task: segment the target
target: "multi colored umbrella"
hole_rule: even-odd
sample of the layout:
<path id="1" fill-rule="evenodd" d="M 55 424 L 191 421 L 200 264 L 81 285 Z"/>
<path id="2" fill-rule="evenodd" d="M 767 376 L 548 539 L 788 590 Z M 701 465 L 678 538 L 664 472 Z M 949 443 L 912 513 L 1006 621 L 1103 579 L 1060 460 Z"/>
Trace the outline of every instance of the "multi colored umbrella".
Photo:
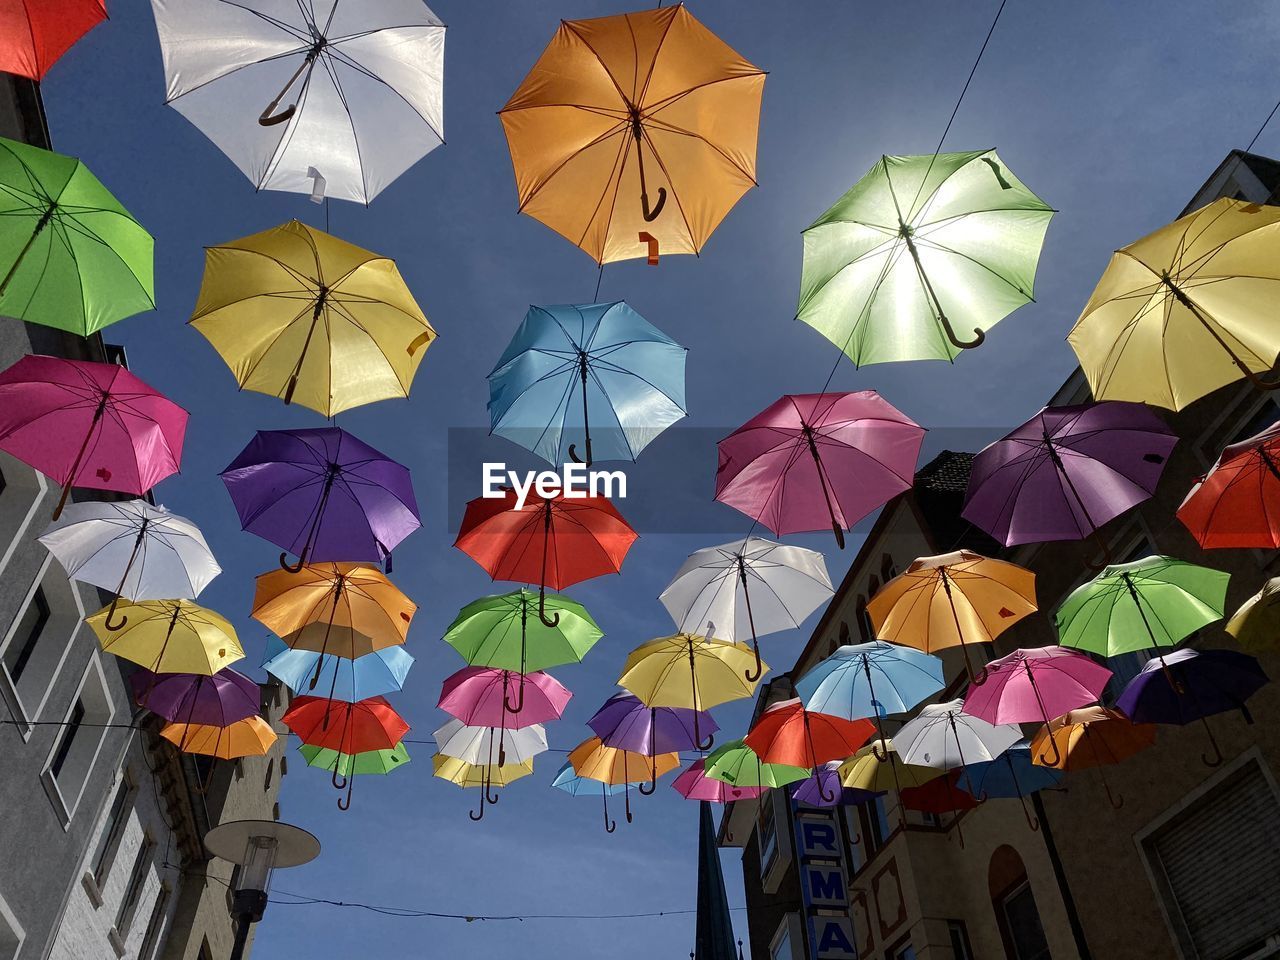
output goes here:
<path id="1" fill-rule="evenodd" d="M 1183 726 L 1198 720 L 1202 722 L 1214 752 L 1213 758 L 1202 755 L 1205 764 L 1214 768 L 1222 763 L 1223 756 L 1207 720 L 1212 715 L 1238 710 L 1249 724 L 1254 722 L 1245 701 L 1270 681 L 1257 659 L 1237 651 L 1189 648 L 1171 652 L 1160 661 L 1152 658 L 1127 685 L 1116 701 L 1116 708 L 1136 723 L 1163 723 Z M 1165 681 L 1171 675 L 1174 685 Z"/>
<path id="2" fill-rule="evenodd" d="M 750 799 L 760 796 L 765 788 L 761 786 L 736 786 L 707 776 L 705 769 L 707 758 L 698 758 L 672 782 L 672 787 L 684 797 L 689 800 L 725 803 L 742 799 Z"/>
<path id="3" fill-rule="evenodd" d="M 1073 711 L 1040 728 L 1030 744 L 1034 763 L 1067 772 L 1116 764 L 1154 743 L 1155 727 L 1149 724 L 1136 724 L 1120 713 L 1097 706 Z M 1115 810 L 1123 806 L 1124 798 L 1114 795 L 1100 768 L 1099 776 L 1108 799 Z M 1048 763 L 1046 750 L 1050 739 L 1054 740 L 1059 761 L 1053 764 Z"/>
<path id="4" fill-rule="evenodd" d="M 62 485 L 62 493 L 52 519 L 58 518 L 73 486 L 140 495 L 179 469 L 188 414 L 119 364 L 71 360 L 30 354 L 0 373 L 0 448 Z"/>
<path id="5" fill-rule="evenodd" d="M 233 626 L 217 613 L 187 600 L 125 602 L 118 607 L 124 626 L 113 629 L 107 626 L 112 607 L 107 607 L 88 617 L 85 622 L 97 636 L 104 651 L 131 661 L 155 673 L 192 673 L 210 676 L 242 658 L 244 653 Z"/>
<path id="6" fill-rule="evenodd" d="M 175 722 L 166 724 L 160 731 L 160 735 L 186 753 L 207 755 L 220 759 L 235 759 L 248 756 L 265 756 L 277 739 L 277 735 L 268 723 L 259 715 L 254 715 L 225 726 Z"/>
<path id="7" fill-rule="evenodd" d="M 798 316 L 838 346 L 856 365 L 916 359 L 953 360 L 961 350 L 982 344 L 986 330 L 1033 297 L 1033 283 L 1045 232 L 1054 211 L 1021 183 L 992 150 L 902 157 L 884 156 L 849 192 L 804 231 L 804 261 Z M 973 340 L 960 339 L 971 328 Z"/>
<path id="8" fill-rule="evenodd" d="M 468 666 L 445 679 L 437 706 L 470 727 L 480 726 L 504 729 L 518 729 L 559 719 L 572 696 L 571 692 L 549 674 L 541 672 L 521 673 L 493 668 Z M 512 710 L 509 698 L 512 688 L 518 691 L 520 710 Z"/>
<path id="9" fill-rule="evenodd" d="M 0 314 L 87 337 L 112 323 L 138 313 L 154 309 L 153 238 L 79 160 L 0 137 L 0 276 Z M 4 22 L 13 3 L 5 3 L 0 13 L 0 58 L 10 35 Z"/>
<path id="10" fill-rule="evenodd" d="M 213 726 L 226 726 L 260 713 L 262 692 L 257 683 L 239 672 L 225 668 L 212 675 L 181 673 L 156 674 L 144 669 L 134 672 L 129 679 L 135 703 L 168 721 Z"/>
<path id="11" fill-rule="evenodd" d="M 579 246 L 599 263 L 645 256 L 656 264 L 659 246 L 667 253 L 697 253 L 739 198 L 755 184 L 755 155 L 764 72 L 741 57 L 693 17 L 681 3 L 667 7 L 587 20 L 562 21 L 556 35 L 500 113 L 512 158 L 521 209 Z"/>
<path id="12" fill-rule="evenodd" d="M 305 744 L 298 747 L 308 766 L 331 771 L 333 779 L 341 778 L 346 782 L 347 796 L 336 801 L 339 809 L 346 811 L 350 807 L 355 775 L 386 775 L 410 763 L 410 757 L 402 742 L 391 749 L 375 750 L 353 753 L 344 753 L 331 749 Z"/>
<path id="13" fill-rule="evenodd" d="M 471 819 L 477 821 L 483 817 L 484 806 L 498 803 L 498 796 L 489 792 L 494 788 L 500 788 L 533 773 L 534 760 L 531 758 L 522 763 L 494 764 L 476 764 L 437 753 L 433 758 L 433 775 L 464 788 L 479 788 L 482 792 L 479 812 L 469 812 Z"/>
<path id="14" fill-rule="evenodd" d="M 388 647 L 354 659 L 289 648 L 285 641 L 275 637 L 269 637 L 262 667 L 296 693 L 309 687 L 310 680 L 318 674 L 320 689 L 328 685 L 330 698 L 351 702 L 400 691 L 415 659 L 400 646 Z"/>
<path id="15" fill-rule="evenodd" d="M 728 741 L 707 755 L 704 766 L 704 776 L 737 788 L 779 788 L 812 776 L 814 772 L 809 768 L 764 762 L 757 753 L 741 739 Z"/>
<path id="16" fill-rule="evenodd" d="M 1225 630 L 1237 639 L 1244 649 L 1270 649 L 1275 647 L 1280 639 L 1280 576 L 1267 581 L 1259 592 L 1244 602 L 1225 625 Z"/>
<path id="17" fill-rule="evenodd" d="M 562 493 L 545 499 L 531 490 L 522 507 L 517 508 L 517 494 L 507 488 L 501 497 L 481 497 L 468 502 L 454 546 L 464 551 L 495 579 L 539 584 L 538 616 L 548 628 L 557 625 L 556 615 L 547 616 L 546 587 L 557 590 L 594 577 L 619 572 L 624 559 L 637 535 L 609 500 L 602 496 L 565 497 Z"/>
<path id="18" fill-rule="evenodd" d="M 624 301 L 575 305 L 532 306 L 489 376 L 491 433 L 503 436 L 558 466 L 570 459 L 590 466 L 593 460 L 634 460 L 663 430 L 685 416 L 685 348 L 651 325 Z M 581 458 L 569 437 L 582 439 Z M 596 423 L 593 443 L 592 416 Z"/>
<path id="19" fill-rule="evenodd" d="M 152 0 L 164 63 L 168 102 L 213 141 L 259 189 L 309 193 L 317 202 L 325 195 L 366 204 L 422 157 L 443 142 L 443 67 L 445 26 L 423 2 L 367 0 L 358 4 L 209 4 L 201 0 Z"/>
<path id="20" fill-rule="evenodd" d="M 848 720 L 806 710 L 799 699 L 777 702 L 765 710 L 744 739 L 744 743 L 765 763 L 807 768 L 816 770 L 828 761 L 845 759 L 853 755 L 875 732 L 875 726 L 867 719 Z M 820 790 L 823 799 L 832 801 L 835 795 Z"/>
<path id="21" fill-rule="evenodd" d="M 758 679 L 762 671 L 757 636 L 797 628 L 812 612 L 830 600 L 834 591 L 821 553 L 750 536 L 743 540 L 699 550 L 689 556 L 659 598 L 680 630 L 697 632 L 741 643 L 750 639 L 757 658 L 756 667 L 748 679 Z"/>
<path id="22" fill-rule="evenodd" d="M 1273 385 L 1257 376 L 1272 369 L 1280 349 L 1271 296 L 1280 277 L 1276 254 L 1280 233 L 1280 209 L 1223 197 L 1117 251 L 1068 337 L 1096 399 L 1141 401 L 1177 410 L 1225 385 L 1245 378 L 1266 389 Z"/>
<path id="23" fill-rule="evenodd" d="M 580 743 L 569 755 L 569 762 L 577 776 L 610 785 L 623 787 L 625 816 L 628 823 L 633 821 L 629 798 L 629 786 L 651 780 L 681 766 L 679 754 L 667 753 L 649 757 L 630 751 L 605 745 L 595 736 Z M 615 825 L 608 822 L 606 801 L 606 832 L 612 833 Z"/>
<path id="24" fill-rule="evenodd" d="M 58 560 L 70 579 L 113 591 L 117 597 L 131 600 L 194 599 L 221 570 L 198 527 L 191 521 L 140 499 L 125 501 L 92 501 L 72 504 L 37 538 Z M 114 628 L 108 615 L 108 629 Z"/>
<path id="25" fill-rule="evenodd" d="M 107 17 L 104 0 L 60 0 L 35 3 L 28 0 L 18 0 L 0 5 L 0 71 L 40 81 L 55 62 L 88 31 Z"/>
<path id="26" fill-rule="evenodd" d="M 815 769 L 813 775 L 797 785 L 792 797 L 797 803 L 820 808 L 827 808 L 844 805 L 856 805 L 873 799 L 879 795 L 877 792 L 846 787 L 842 784 L 839 772 L 844 760 L 832 760 Z"/>
<path id="27" fill-rule="evenodd" d="M 394 749 L 408 732 L 409 726 L 383 697 L 374 697 L 353 703 L 308 696 L 298 696 L 280 720 L 306 744 L 349 754 L 357 754 L 369 751 Z M 335 788 L 341 789 L 347 784 L 339 782 L 336 770 L 333 781 Z"/>
<path id="28" fill-rule="evenodd" d="M 706 711 L 696 714 L 691 708 L 648 706 L 632 693 L 620 692 L 610 697 L 587 721 L 588 725 L 604 745 L 619 748 L 652 758 L 662 754 L 699 749 L 701 730 L 713 735 L 720 727 Z M 651 784 L 639 788 L 642 794 L 649 795 L 656 789 L 657 772 L 655 763 L 651 768 Z"/>
<path id="29" fill-rule="evenodd" d="M 1017 798 L 1032 832 L 1040 829 L 1040 820 L 1027 809 L 1025 798 L 1033 793 L 1056 786 L 1062 779 L 1062 773 L 1056 769 L 1035 763 L 1028 743 L 1020 740 L 994 760 L 968 764 L 964 774 L 976 797 L 982 801 L 993 798 Z"/>
<path id="30" fill-rule="evenodd" d="M 832 528 L 841 549 L 844 545 L 844 531 L 897 495 L 910 488 L 925 431 L 872 390 L 851 393 L 827 393 L 784 396 L 718 443 L 719 456 L 715 498 L 737 509 L 779 535 Z"/>
<path id="31" fill-rule="evenodd" d="M 1254 436 L 1225 448 L 1209 472 L 1191 490 L 1177 512 L 1177 516 L 1204 549 L 1229 548 L 1275 549 L 1280 547 L 1280 422 Z"/>
<path id="32" fill-rule="evenodd" d="M 234 373 L 239 387 L 297 402 L 330 418 L 342 411 L 382 399 L 407 397 L 417 368 L 436 334 L 391 260 L 295 221 L 227 244 L 207 248 L 205 274 L 190 324 L 208 340 Z"/>
<path id="33" fill-rule="evenodd" d="M 960 646 L 970 679 L 978 677 L 969 658 L 968 645 L 989 643 L 1012 625 L 1037 609 L 1034 573 L 1016 565 L 964 550 L 914 560 L 903 574 L 891 580 L 872 597 L 866 609 L 879 638 L 930 652 Z"/>
<path id="34" fill-rule="evenodd" d="M 1035 416 L 982 451 L 973 460 L 962 516 L 1006 546 L 1057 540 L 1082 540 L 1094 534 L 1109 521 L 1151 497 L 1178 436 L 1153 410 L 1137 403 L 1108 402 L 1044 408 Z"/>
<path id="35" fill-rule="evenodd" d="M 298 573 L 307 562 L 342 561 L 385 562 L 389 570 L 391 550 L 421 525 L 408 469 L 338 427 L 260 431 L 221 475 L 245 529 L 282 548 L 281 567 Z M 286 561 L 288 552 L 300 557 L 292 567 Z"/>

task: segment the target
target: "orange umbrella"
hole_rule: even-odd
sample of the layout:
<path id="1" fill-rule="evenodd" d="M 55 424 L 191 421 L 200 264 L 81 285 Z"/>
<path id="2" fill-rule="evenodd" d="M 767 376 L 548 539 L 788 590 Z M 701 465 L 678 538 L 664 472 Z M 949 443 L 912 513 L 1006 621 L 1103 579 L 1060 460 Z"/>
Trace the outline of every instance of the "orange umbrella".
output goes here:
<path id="1" fill-rule="evenodd" d="M 512 158 L 521 210 L 572 241 L 600 263 L 646 256 L 656 264 L 658 251 L 696 254 L 736 202 L 755 182 L 756 149 L 764 71 L 745 60 L 679 5 L 587 20 L 565 21 L 500 113 Z"/>
<path id="2" fill-rule="evenodd" d="M 161 736 L 178 746 L 183 752 L 207 755 L 222 759 L 233 759 L 246 756 L 264 756 L 278 737 L 271 727 L 261 716 L 254 715 L 225 727 L 201 724 L 168 723 L 161 729 Z"/>
<path id="3" fill-rule="evenodd" d="M 632 822 L 633 818 L 629 801 L 629 784 L 651 781 L 680 766 L 679 753 L 658 754 L 652 757 L 639 753 L 604 745 L 599 737 L 591 737 L 579 744 L 569 755 L 568 759 L 576 775 L 585 779 L 595 780 L 609 786 L 623 785 L 625 789 L 625 810 L 627 822 Z M 606 822 L 606 831 L 612 833 L 614 828 Z"/>
<path id="4" fill-rule="evenodd" d="M 1032 740 L 1033 763 L 1067 771 L 1101 767 L 1115 764 L 1154 744 L 1155 726 L 1150 724 L 1135 724 L 1119 712 L 1098 706 L 1093 706 L 1071 711 L 1041 728 Z M 1113 795 L 1104 775 L 1098 771 L 1111 805 L 1118 810 L 1125 801 Z M 1051 747 L 1050 738 L 1057 750 L 1057 763 L 1050 763 L 1046 753 Z"/>

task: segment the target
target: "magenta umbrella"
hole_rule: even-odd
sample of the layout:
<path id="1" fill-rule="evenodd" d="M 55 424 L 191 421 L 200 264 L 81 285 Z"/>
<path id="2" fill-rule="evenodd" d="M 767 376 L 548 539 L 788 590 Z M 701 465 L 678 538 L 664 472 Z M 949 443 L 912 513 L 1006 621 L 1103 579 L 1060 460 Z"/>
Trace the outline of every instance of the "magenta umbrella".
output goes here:
<path id="1" fill-rule="evenodd" d="M 739 787 L 705 776 L 705 758 L 699 758 L 683 771 L 672 783 L 672 787 L 687 799 L 723 803 L 739 800 L 756 798 L 764 792 L 764 787 Z"/>
<path id="2" fill-rule="evenodd" d="M 548 673 L 538 671 L 522 674 L 518 672 L 493 668 L 468 666 L 448 677 L 443 683 L 438 706 L 467 726 L 499 729 L 498 748 L 498 764 L 505 763 L 504 732 L 559 719 L 572 696 L 571 692 Z M 520 704 L 519 711 L 513 711 L 509 704 L 509 692 L 514 692 Z"/>
<path id="3" fill-rule="evenodd" d="M 874 392 L 869 390 L 850 393 L 785 395 L 720 442 L 715 498 L 737 509 L 779 535 L 831 528 L 843 550 L 844 531 L 900 493 L 910 489 L 925 430 Z"/>
<path id="4" fill-rule="evenodd" d="M 63 489 L 53 516 L 57 520 L 73 486 L 141 495 L 179 469 L 188 413 L 120 365 L 29 354 L 0 374 L 0 448 L 57 482 Z"/>
<path id="5" fill-rule="evenodd" d="M 965 694 L 962 711 L 994 725 L 1035 722 L 1048 725 L 1052 719 L 1098 701 L 1113 672 L 1079 651 L 1057 646 L 1022 648 L 989 663 Z M 1056 767 L 1061 759 L 1057 743 L 1050 737 L 1053 753 L 1052 758 L 1045 757 L 1046 764 Z"/>

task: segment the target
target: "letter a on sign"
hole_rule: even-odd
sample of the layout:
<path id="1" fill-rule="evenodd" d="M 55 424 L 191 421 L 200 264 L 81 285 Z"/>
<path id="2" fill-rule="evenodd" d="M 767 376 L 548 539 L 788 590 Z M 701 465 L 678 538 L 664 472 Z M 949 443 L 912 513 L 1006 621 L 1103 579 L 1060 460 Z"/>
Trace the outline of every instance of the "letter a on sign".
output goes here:
<path id="1" fill-rule="evenodd" d="M 813 917 L 817 960 L 857 960 L 857 951 L 853 944 L 851 920 L 847 917 Z"/>

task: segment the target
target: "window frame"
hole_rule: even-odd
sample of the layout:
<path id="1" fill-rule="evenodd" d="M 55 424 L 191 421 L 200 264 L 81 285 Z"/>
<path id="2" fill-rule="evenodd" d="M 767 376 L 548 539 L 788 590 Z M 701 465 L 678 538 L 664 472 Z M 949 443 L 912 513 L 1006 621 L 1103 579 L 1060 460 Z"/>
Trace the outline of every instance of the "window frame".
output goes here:
<path id="1" fill-rule="evenodd" d="M 107 832 L 100 835 L 101 849 L 96 850 L 93 857 L 93 866 L 89 874 L 100 891 L 110 876 L 125 831 L 135 808 L 137 787 L 125 770 L 118 779 L 117 790 L 105 812 L 108 828 Z M 118 815 L 116 805 L 117 799 L 120 804 Z"/>
<path id="2" fill-rule="evenodd" d="M 91 678 L 97 683 L 105 709 L 101 720 L 90 718 L 91 726 L 80 728 L 96 732 L 97 737 L 85 768 L 85 773 L 74 798 L 69 800 L 52 769 L 55 758 L 61 748 L 64 737 L 60 735 L 53 739 L 40 774 L 41 783 L 64 829 L 68 830 L 95 770 L 109 729 L 108 725 L 115 720 L 116 705 L 98 652 L 95 648 L 88 661 L 62 719 L 64 725 L 68 723 L 77 705 L 82 703 L 87 685 Z"/>
<path id="3" fill-rule="evenodd" d="M 141 842 L 134 859 L 129 878 L 116 913 L 114 927 L 122 941 L 126 940 L 130 931 L 155 861 L 158 847 L 150 832 L 144 831 Z"/>

